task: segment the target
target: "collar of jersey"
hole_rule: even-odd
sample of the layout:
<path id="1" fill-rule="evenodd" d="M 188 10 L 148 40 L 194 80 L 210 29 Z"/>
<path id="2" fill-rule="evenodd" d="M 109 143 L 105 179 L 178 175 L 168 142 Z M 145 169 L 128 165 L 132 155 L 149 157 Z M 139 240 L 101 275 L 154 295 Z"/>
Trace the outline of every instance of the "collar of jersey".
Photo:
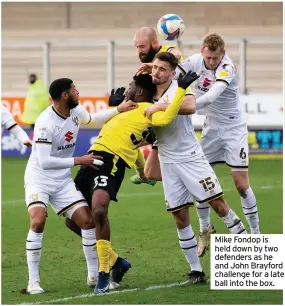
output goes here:
<path id="1" fill-rule="evenodd" d="M 160 98 L 165 94 L 172 84 L 172 82 L 171 82 L 168 88 L 165 89 L 165 90 L 158 99 L 153 98 L 152 102 L 153 101 L 155 102 L 159 101 Z"/>
<path id="2" fill-rule="evenodd" d="M 61 118 L 65 120 L 69 117 L 67 117 L 65 116 L 60 113 L 55 109 L 53 105 L 52 106 L 52 110 Z"/>

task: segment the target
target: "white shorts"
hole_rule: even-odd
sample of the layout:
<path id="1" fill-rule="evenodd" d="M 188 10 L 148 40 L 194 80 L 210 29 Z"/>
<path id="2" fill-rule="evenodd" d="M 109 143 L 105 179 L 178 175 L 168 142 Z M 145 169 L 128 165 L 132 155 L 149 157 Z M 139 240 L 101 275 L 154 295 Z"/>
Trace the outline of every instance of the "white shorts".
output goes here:
<path id="1" fill-rule="evenodd" d="M 232 168 L 240 168 L 246 170 L 248 167 L 249 160 L 248 153 L 248 132 L 247 127 L 245 123 L 233 124 L 227 124 L 229 125 L 213 123 L 207 118 L 204 125 L 200 142 L 201 146 L 206 157 L 211 165 L 222 163 L 225 163 Z"/>
<path id="2" fill-rule="evenodd" d="M 43 183 L 44 182 L 39 182 L 35 179 L 31 179 L 25 183 L 25 195 L 26 203 L 28 210 L 32 207 L 39 206 L 44 206 L 46 209 L 50 201 L 52 209 L 59 215 L 63 215 L 70 218 L 76 209 L 83 206 L 88 206 L 85 199 L 81 192 L 76 189 L 74 181 L 71 179 L 69 179 L 59 185 L 53 181 L 47 180 Z"/>
<path id="3" fill-rule="evenodd" d="M 182 163 L 160 163 L 161 167 L 162 179 L 167 209 L 167 211 L 173 212 L 182 208 L 193 205 L 193 199 L 201 203 L 209 201 L 222 196 L 223 194 L 221 187 L 215 173 L 206 158 L 204 156 L 193 161 Z"/>

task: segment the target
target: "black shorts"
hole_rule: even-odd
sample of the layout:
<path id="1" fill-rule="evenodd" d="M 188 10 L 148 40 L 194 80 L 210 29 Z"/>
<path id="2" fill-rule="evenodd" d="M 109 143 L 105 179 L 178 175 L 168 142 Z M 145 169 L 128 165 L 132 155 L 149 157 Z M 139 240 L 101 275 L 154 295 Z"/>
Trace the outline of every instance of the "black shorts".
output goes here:
<path id="1" fill-rule="evenodd" d="M 90 208 L 92 208 L 92 195 L 94 190 L 100 189 L 104 190 L 109 193 L 110 199 L 116 202 L 118 201 L 116 197 L 122 182 L 125 174 L 125 170 L 128 166 L 123 159 L 116 155 L 111 154 L 103 151 L 89 151 L 89 153 L 93 153 L 95 155 L 102 156 L 104 164 L 100 166 L 98 170 L 90 168 L 91 167 L 81 166 L 74 180 L 77 188 L 81 191 L 87 202 Z"/>

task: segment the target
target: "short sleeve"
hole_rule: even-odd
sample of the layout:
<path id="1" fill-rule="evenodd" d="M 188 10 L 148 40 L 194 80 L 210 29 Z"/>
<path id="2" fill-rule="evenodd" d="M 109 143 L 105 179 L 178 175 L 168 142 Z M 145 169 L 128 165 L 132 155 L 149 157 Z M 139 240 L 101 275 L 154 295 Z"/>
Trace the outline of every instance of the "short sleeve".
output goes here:
<path id="1" fill-rule="evenodd" d="M 229 85 L 235 76 L 236 75 L 236 71 L 235 67 L 231 64 L 224 64 L 219 68 L 217 69 L 216 74 L 216 81 L 223 81 L 227 83 Z"/>
<path id="2" fill-rule="evenodd" d="M 78 114 L 79 118 L 79 124 L 83 123 L 84 124 L 89 124 L 91 122 L 91 118 L 90 114 L 83 106 L 79 105 L 76 108 L 76 114 Z"/>

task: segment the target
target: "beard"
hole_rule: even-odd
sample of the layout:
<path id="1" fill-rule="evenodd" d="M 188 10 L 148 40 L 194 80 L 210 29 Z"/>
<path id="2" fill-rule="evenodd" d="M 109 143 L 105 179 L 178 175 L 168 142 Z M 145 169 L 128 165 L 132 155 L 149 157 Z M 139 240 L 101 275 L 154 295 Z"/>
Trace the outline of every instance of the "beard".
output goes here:
<path id="1" fill-rule="evenodd" d="M 139 55 L 139 57 L 142 63 L 148 63 L 152 62 L 154 58 L 157 53 L 153 48 L 151 45 L 150 48 L 147 54 L 141 55 Z"/>
<path id="2" fill-rule="evenodd" d="M 67 101 L 67 107 L 70 109 L 72 109 L 76 107 L 77 105 L 78 107 L 79 102 L 78 104 L 78 100 L 73 99 L 70 95 Z"/>

